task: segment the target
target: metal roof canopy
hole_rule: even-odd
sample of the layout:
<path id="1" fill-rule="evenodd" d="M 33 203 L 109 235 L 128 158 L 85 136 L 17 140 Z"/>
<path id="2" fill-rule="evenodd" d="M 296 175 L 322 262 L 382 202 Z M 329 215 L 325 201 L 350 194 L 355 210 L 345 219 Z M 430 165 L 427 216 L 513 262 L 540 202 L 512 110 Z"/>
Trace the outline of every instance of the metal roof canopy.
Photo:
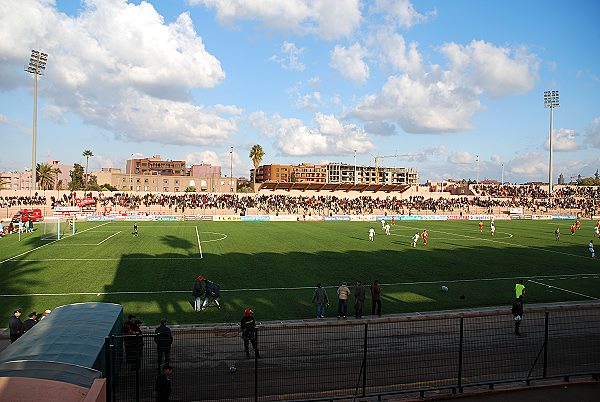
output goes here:
<path id="1" fill-rule="evenodd" d="M 0 353 L 0 377 L 24 377 L 45 379 L 65 382 L 90 388 L 94 380 L 101 377 L 104 370 L 104 349 L 106 336 L 122 334 L 123 316 L 123 309 L 121 305 L 109 303 L 78 303 L 58 307 L 15 342 Z"/>

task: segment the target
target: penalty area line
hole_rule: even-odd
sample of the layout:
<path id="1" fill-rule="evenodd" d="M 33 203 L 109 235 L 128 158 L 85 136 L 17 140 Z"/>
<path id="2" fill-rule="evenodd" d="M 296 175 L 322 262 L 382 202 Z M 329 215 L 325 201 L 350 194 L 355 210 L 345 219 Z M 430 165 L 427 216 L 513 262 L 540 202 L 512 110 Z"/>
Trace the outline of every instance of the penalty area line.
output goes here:
<path id="1" fill-rule="evenodd" d="M 117 232 L 110 236 L 106 238 L 97 244 L 95 245 L 99 246 L 100 245 L 111 238 L 119 234 L 120 233 L 122 232 L 120 231 Z"/>
<path id="2" fill-rule="evenodd" d="M 25 255 L 39 249 L 55 243 L 61 240 L 59 239 L 35 248 L 22 253 L 7 259 L 0 261 L 0 265 L 24 255 Z M 107 222 L 96 226 L 92 227 L 76 233 L 77 234 L 85 232 L 105 225 L 111 222 Z"/>
<path id="3" fill-rule="evenodd" d="M 548 285 L 541 282 L 538 282 L 534 280 L 528 280 L 528 282 L 531 282 L 539 285 L 558 290 L 569 293 L 588 298 L 595 300 L 599 300 L 598 298 L 587 295 L 573 291 L 566 289 L 558 287 L 552 285 Z"/>

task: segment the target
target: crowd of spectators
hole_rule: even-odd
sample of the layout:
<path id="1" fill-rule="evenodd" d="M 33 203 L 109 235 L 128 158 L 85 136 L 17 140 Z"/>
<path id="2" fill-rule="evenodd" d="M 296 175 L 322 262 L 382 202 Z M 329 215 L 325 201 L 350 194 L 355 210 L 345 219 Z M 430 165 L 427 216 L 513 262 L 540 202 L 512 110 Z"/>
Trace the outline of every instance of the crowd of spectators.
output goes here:
<path id="1" fill-rule="evenodd" d="M 348 214 L 370 214 L 382 211 L 395 214 L 408 214 L 424 211 L 451 213 L 457 211 L 474 212 L 472 208 L 477 208 L 476 213 L 492 212 L 494 208 L 522 208 L 534 211 L 544 212 L 549 209 L 567 209 L 593 213 L 597 210 L 600 199 L 600 187 L 565 187 L 557 188 L 553 199 L 548 199 L 546 190 L 538 185 L 472 185 L 474 196 L 441 197 L 437 198 L 415 195 L 406 197 L 365 195 L 355 198 L 341 197 L 334 195 L 315 195 L 241 194 L 192 193 L 180 194 L 169 194 L 157 193 L 135 194 L 123 192 L 90 194 L 74 193 L 66 193 L 59 197 L 50 197 L 51 207 L 80 205 L 82 198 L 92 199 L 97 205 L 97 211 L 120 209 L 133 210 L 158 206 L 169 210 L 170 213 L 195 213 L 197 209 L 230 211 L 236 214 L 245 213 L 251 209 L 262 214 L 292 214 L 315 215 Z M 37 195 L 33 197 L 0 197 L 0 203 L 13 206 L 45 205 L 46 198 Z"/>
<path id="2" fill-rule="evenodd" d="M 46 205 L 46 196 L 39 196 L 37 191 L 34 196 L 5 196 L 7 197 L 0 196 L 0 208 L 9 208 L 17 206 L 41 206 Z"/>

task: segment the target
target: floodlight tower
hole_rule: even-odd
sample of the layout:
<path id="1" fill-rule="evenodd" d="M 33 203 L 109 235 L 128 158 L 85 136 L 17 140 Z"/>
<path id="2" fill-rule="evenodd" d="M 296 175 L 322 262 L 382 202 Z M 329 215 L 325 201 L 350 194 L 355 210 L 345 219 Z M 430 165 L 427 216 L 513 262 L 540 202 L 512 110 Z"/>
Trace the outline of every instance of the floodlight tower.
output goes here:
<path id="1" fill-rule="evenodd" d="M 553 164 L 553 109 L 559 107 L 559 90 L 553 90 L 549 91 L 544 91 L 544 107 L 550 109 L 550 120 L 549 143 L 549 185 L 548 189 L 550 198 L 552 196 L 553 188 L 553 176 L 552 172 Z"/>
<path id="2" fill-rule="evenodd" d="M 34 98 L 33 121 L 33 130 L 32 153 L 32 171 L 30 191 L 37 189 L 37 180 L 36 176 L 37 170 L 36 152 L 37 130 L 37 79 L 38 75 L 43 75 L 47 62 L 48 54 L 40 52 L 32 49 L 29 64 L 25 69 L 26 72 L 34 74 Z"/>

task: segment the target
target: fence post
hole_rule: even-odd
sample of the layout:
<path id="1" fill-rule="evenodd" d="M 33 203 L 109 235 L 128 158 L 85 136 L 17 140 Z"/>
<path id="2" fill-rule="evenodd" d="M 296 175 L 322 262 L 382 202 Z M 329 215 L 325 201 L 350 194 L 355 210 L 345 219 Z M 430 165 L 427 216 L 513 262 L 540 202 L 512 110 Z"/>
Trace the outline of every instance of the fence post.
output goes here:
<path id="1" fill-rule="evenodd" d="M 106 397 L 107 402 L 111 402 L 112 383 L 111 385 L 112 378 L 111 367 L 112 369 L 111 354 L 111 346 L 110 337 L 106 335 L 105 339 L 104 348 L 105 348 L 104 357 L 105 360 L 104 367 L 105 372 L 104 375 L 106 379 L 107 386 L 106 393 L 107 399 Z"/>
<path id="2" fill-rule="evenodd" d="M 363 361 L 362 363 L 363 367 L 363 373 L 362 396 L 365 397 L 366 393 L 366 364 L 367 360 L 368 334 L 368 323 L 364 323 L 364 340 Z"/>
<path id="3" fill-rule="evenodd" d="M 139 333 L 134 334 L 136 342 L 134 346 L 135 354 L 135 359 L 134 363 L 135 367 L 135 390 L 136 402 L 140 402 L 140 368 L 142 361 L 141 362 L 142 356 L 142 350 L 139 345 L 139 341 L 143 342 L 143 339 Z"/>
<path id="4" fill-rule="evenodd" d="M 543 370 L 543 378 L 546 379 L 547 373 L 547 360 L 549 329 L 549 313 L 547 310 L 545 313 L 545 328 L 544 349 Z"/>
<path id="5" fill-rule="evenodd" d="M 462 375 L 463 355 L 463 351 L 464 329 L 464 317 L 460 317 L 460 325 L 459 346 L 459 350 L 458 373 L 458 390 L 461 394 L 463 392 L 462 383 Z"/>
<path id="6" fill-rule="evenodd" d="M 259 347 L 258 328 L 255 329 L 256 344 L 256 348 L 254 351 L 254 384 L 255 382 L 254 398 L 255 402 L 258 402 L 258 363 Z"/>

